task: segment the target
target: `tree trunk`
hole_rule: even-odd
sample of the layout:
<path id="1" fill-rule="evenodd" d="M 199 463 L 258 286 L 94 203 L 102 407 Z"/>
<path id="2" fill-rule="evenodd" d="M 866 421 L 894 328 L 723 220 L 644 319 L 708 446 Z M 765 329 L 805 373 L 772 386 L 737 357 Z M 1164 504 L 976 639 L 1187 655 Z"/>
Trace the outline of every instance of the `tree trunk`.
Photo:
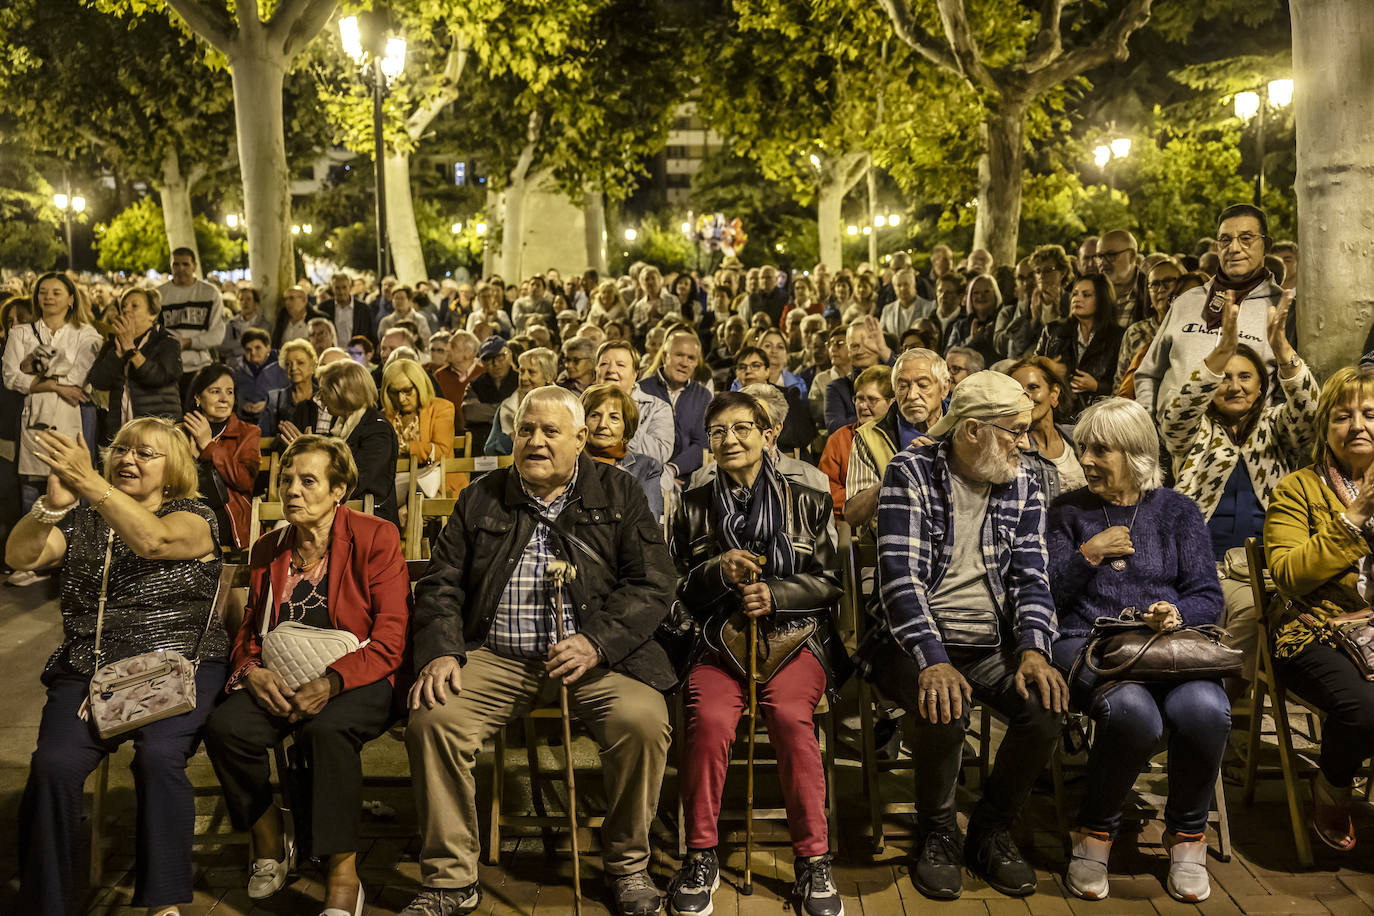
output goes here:
<path id="1" fill-rule="evenodd" d="M 1025 105 L 1018 101 L 993 101 L 981 130 L 986 150 L 979 160 L 979 190 L 973 248 L 984 248 L 992 254 L 996 265 L 1015 265 L 1022 195 L 1023 149 Z"/>
<path id="2" fill-rule="evenodd" d="M 191 199 L 191 180 L 182 172 L 176 150 L 171 148 L 164 158 L 161 184 L 157 187 L 161 201 L 165 230 L 168 238 L 169 252 L 185 246 L 195 252 L 195 259 L 198 266 L 201 262 L 195 235 Z"/>
<path id="3" fill-rule="evenodd" d="M 253 48 L 241 47 L 229 59 L 235 103 L 237 144 L 242 183 L 251 280 L 259 291 L 264 312 L 270 321 L 275 316 L 280 292 L 295 282 L 295 265 L 290 230 L 291 204 L 288 169 L 285 151 L 282 97 L 286 61 L 281 54 L 268 49 L 264 42 Z"/>
<path id="4" fill-rule="evenodd" d="M 494 230 L 504 222 L 504 193 L 495 191 L 488 188 L 486 195 L 484 214 L 488 229 L 487 233 L 484 237 L 482 276 L 489 277 L 497 273 L 501 262 L 502 245 L 496 241 L 496 234 Z"/>
<path id="5" fill-rule="evenodd" d="M 501 274 L 508 284 L 519 284 L 521 279 L 524 224 L 524 207 L 528 178 L 523 174 L 516 178 L 514 176 L 503 192 L 503 210 L 501 264 Z"/>
<path id="6" fill-rule="evenodd" d="M 867 197 L 868 208 L 867 213 L 869 224 L 868 247 L 868 258 L 871 268 L 875 271 L 879 271 L 878 252 L 878 229 L 876 224 L 877 202 L 876 176 L 873 164 L 870 162 L 869 167 L 866 171 Z"/>
<path id="7" fill-rule="evenodd" d="M 819 262 L 825 264 L 835 275 L 843 267 L 842 250 L 842 207 L 847 188 L 843 179 L 828 175 L 819 187 L 817 197 L 817 212 L 819 243 Z"/>
<path id="8" fill-rule="evenodd" d="M 384 160 L 384 170 L 386 186 L 386 217 L 393 264 L 391 269 L 401 284 L 411 285 L 428 277 L 424 261 L 420 238 L 414 212 L 409 163 L 409 154 L 387 149 Z"/>
<path id="9" fill-rule="evenodd" d="M 586 266 L 596 270 L 603 278 L 607 271 L 606 246 L 607 241 L 604 197 L 600 190 L 588 190 L 585 195 L 583 204 L 584 216 L 584 235 L 586 254 Z M 588 291 L 589 298 L 592 291 Z"/>
<path id="10" fill-rule="evenodd" d="M 1321 377 L 1357 359 L 1374 309 L 1374 249 L 1367 239 L 1374 222 L 1374 156 L 1374 95 L 1352 89 L 1374 85 L 1374 34 L 1367 5 L 1346 0 L 1294 0 L 1291 4 L 1295 90 L 1293 102 L 1297 136 L 1297 195 L 1300 253 L 1297 311 L 1299 350 Z"/>

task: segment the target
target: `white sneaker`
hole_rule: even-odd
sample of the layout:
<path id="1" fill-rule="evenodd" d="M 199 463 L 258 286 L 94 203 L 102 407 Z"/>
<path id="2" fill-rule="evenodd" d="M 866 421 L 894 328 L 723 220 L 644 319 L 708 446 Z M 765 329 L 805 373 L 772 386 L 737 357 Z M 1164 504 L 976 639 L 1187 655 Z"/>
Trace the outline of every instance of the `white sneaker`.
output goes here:
<path id="1" fill-rule="evenodd" d="M 363 889 L 360 883 L 354 908 L 350 911 L 342 908 L 332 907 L 322 910 L 319 916 L 362 916 L 365 901 Z"/>
<path id="2" fill-rule="evenodd" d="M 1112 840 L 1096 833 L 1080 829 L 1072 832 L 1072 854 L 1065 877 L 1066 887 L 1078 897 L 1087 900 L 1101 900 L 1109 896 L 1109 875 L 1107 866 Z"/>
<path id="3" fill-rule="evenodd" d="M 6 580 L 6 584 L 15 587 L 25 587 L 49 579 L 51 575 L 44 573 L 39 573 L 28 570 L 14 571 Z"/>
<path id="4" fill-rule="evenodd" d="M 1205 837 L 1186 838 L 1179 835 L 1165 833 L 1165 844 L 1170 854 L 1171 862 L 1167 882 L 1167 891 L 1174 899 L 1187 903 L 1198 903 L 1206 900 L 1210 894 L 1210 883 L 1206 865 L 1207 848 Z"/>

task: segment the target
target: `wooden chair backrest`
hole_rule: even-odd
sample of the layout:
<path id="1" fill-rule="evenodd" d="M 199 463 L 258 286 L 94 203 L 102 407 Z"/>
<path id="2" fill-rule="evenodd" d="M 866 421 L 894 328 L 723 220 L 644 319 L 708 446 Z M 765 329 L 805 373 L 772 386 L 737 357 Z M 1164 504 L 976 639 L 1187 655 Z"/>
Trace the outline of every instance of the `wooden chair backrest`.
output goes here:
<path id="1" fill-rule="evenodd" d="M 251 546 L 264 531 L 264 522 L 274 523 L 284 519 L 283 503 L 279 500 L 266 500 L 255 496 L 251 505 L 249 540 Z M 344 505 L 355 511 L 371 515 L 374 510 L 374 498 L 370 493 L 361 499 L 347 500 Z"/>
<path id="2" fill-rule="evenodd" d="M 457 500 L 456 494 L 425 497 L 413 474 L 406 499 L 407 509 L 406 529 L 404 533 L 404 552 L 408 560 L 419 560 L 423 558 L 422 541 L 425 520 L 438 517 L 443 524 L 452 513 Z M 514 456 L 501 456 L 457 457 L 444 459 L 440 462 L 441 476 L 445 482 L 450 474 L 467 474 L 468 476 L 514 465 Z"/>

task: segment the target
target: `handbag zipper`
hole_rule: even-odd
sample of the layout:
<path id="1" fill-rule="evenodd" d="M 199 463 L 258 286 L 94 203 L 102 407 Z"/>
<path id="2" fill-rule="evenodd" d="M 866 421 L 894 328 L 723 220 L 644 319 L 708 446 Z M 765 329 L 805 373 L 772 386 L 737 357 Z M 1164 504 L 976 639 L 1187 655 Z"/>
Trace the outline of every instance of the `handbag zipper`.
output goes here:
<path id="1" fill-rule="evenodd" d="M 164 662 L 156 667 L 140 673 L 111 681 L 102 686 L 101 694 L 103 698 L 108 699 L 116 691 L 160 678 L 170 674 L 173 670 L 172 662 Z"/>

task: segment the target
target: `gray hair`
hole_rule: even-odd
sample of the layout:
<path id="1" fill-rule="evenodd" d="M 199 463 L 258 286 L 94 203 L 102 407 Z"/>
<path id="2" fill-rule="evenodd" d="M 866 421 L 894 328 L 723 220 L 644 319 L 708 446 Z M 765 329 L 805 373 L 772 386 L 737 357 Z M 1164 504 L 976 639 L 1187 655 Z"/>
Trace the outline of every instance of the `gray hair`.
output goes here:
<path id="1" fill-rule="evenodd" d="M 985 368 L 985 358 L 980 352 L 972 348 L 963 346 L 955 346 L 947 349 L 946 356 L 957 354 L 961 354 L 969 359 L 970 367 L 970 372 L 980 371 Z"/>
<path id="2" fill-rule="evenodd" d="M 516 362 L 521 367 L 531 362 L 540 369 L 548 383 L 552 383 L 558 378 L 558 361 L 557 356 L 551 349 L 541 347 L 528 350 L 522 353 Z"/>
<path id="3" fill-rule="evenodd" d="M 388 365 L 398 359 L 406 359 L 418 362 L 419 357 L 416 351 L 410 345 L 402 345 L 392 350 L 388 355 L 385 361 L 384 365 Z"/>
<path id="4" fill-rule="evenodd" d="M 937 382 L 944 388 L 948 388 L 952 382 L 947 363 L 940 355 L 929 349 L 918 347 L 913 347 L 899 354 L 892 367 L 892 377 L 894 381 L 906 362 L 917 359 L 924 360 L 930 362 L 931 372 Z"/>
<path id="5" fill-rule="evenodd" d="M 571 358 L 584 358 L 591 359 L 595 357 L 596 347 L 594 342 L 584 337 L 576 336 L 566 341 L 562 346 L 563 356 Z"/>
<path id="6" fill-rule="evenodd" d="M 785 395 L 776 386 L 766 383 L 756 383 L 740 388 L 741 393 L 751 396 L 762 404 L 769 416 L 773 427 L 778 427 L 784 424 L 788 411 L 788 407 Z"/>
<path id="7" fill-rule="evenodd" d="M 1083 412 L 1074 430 L 1074 438 L 1080 450 L 1089 445 L 1100 445 L 1122 452 L 1136 484 L 1143 492 L 1162 486 L 1162 477 L 1159 461 L 1159 437 L 1148 411 L 1136 401 L 1119 397 L 1112 397 L 1095 403 Z"/>
<path id="8" fill-rule="evenodd" d="M 530 407 L 537 404 L 560 406 L 568 411 L 573 421 L 574 431 L 583 428 L 586 424 L 584 407 L 580 399 L 568 389 L 555 385 L 548 385 L 531 390 L 517 407 L 514 422 L 515 430 L 522 425 L 525 414 Z"/>
<path id="9" fill-rule="evenodd" d="M 464 330 L 456 330 L 450 336 L 450 347 L 453 343 L 461 341 L 475 355 L 480 348 L 480 342 L 474 333 Z"/>

